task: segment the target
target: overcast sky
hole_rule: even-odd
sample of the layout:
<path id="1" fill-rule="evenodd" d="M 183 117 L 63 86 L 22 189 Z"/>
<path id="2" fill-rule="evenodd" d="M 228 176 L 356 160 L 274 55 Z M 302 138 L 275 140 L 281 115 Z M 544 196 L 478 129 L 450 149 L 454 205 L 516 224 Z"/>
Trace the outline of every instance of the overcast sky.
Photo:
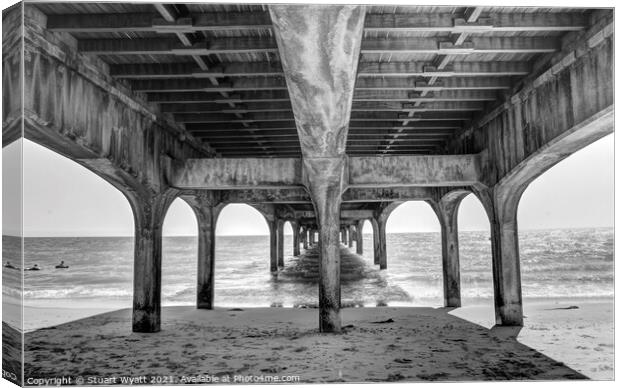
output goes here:
<path id="1" fill-rule="evenodd" d="M 26 140 L 23 144 L 24 160 L 24 230 L 26 236 L 133 236 L 133 221 L 130 207 L 123 195 L 99 177 L 77 164 L 53 152 Z M 520 204 L 518 221 L 520 229 L 613 226 L 613 135 L 610 135 L 573 155 L 554 167 L 531 184 L 524 194 Z M 21 142 L 16 142 L 3 149 L 3 234 L 18 235 L 18 208 L 14 202 L 19 195 L 17 182 L 19 177 L 17 161 Z M 435 215 L 427 204 L 420 202 L 408 202 L 396 209 L 388 221 L 387 233 L 439 231 L 439 225 Z M 268 233 L 266 223 L 259 213 L 245 205 L 229 205 L 222 212 L 217 225 L 217 235 L 255 235 Z M 164 231 L 165 235 L 196 235 L 196 220 L 189 207 L 182 200 L 176 200 L 165 218 Z M 462 203 L 459 214 L 459 230 L 489 230 L 488 220 L 478 200 L 471 194 Z"/>

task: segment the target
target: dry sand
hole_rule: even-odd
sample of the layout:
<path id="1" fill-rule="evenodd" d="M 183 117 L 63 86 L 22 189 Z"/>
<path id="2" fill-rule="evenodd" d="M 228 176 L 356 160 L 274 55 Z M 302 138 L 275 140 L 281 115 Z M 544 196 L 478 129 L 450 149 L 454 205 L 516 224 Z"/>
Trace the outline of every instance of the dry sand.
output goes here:
<path id="1" fill-rule="evenodd" d="M 448 309 L 418 308 L 383 308 L 343 309 L 343 322 L 346 327 L 343 335 L 321 334 L 317 332 L 318 314 L 317 309 L 283 309 L 265 308 L 236 311 L 217 309 L 213 311 L 199 310 L 189 307 L 165 307 L 163 311 L 162 332 L 154 334 L 130 333 L 130 310 L 120 310 L 26 334 L 26 377 L 75 376 L 172 376 L 180 384 L 182 377 L 211 376 L 299 376 L 301 382 L 336 382 L 440 380 L 444 381 L 526 379 L 546 380 L 584 378 L 581 374 L 559 362 L 515 340 L 518 329 L 494 331 L 452 315 Z"/>

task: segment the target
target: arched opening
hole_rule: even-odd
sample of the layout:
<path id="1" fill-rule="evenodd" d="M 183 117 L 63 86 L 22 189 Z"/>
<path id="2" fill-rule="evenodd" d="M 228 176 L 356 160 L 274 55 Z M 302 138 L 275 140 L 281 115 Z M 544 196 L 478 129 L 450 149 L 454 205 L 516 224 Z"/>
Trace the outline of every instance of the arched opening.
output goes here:
<path id="1" fill-rule="evenodd" d="M 244 204 L 229 204 L 222 209 L 218 217 L 216 227 L 216 242 L 214 288 L 214 302 L 216 306 L 260 306 L 264 307 L 272 304 L 274 298 L 273 285 L 269 271 L 270 255 L 270 249 L 269 228 L 264 216 L 254 207 Z"/>
<path id="2" fill-rule="evenodd" d="M 461 302 L 463 308 L 453 312 L 454 314 L 490 328 L 495 324 L 492 263 L 492 257 L 489 218 L 480 200 L 473 194 L 468 194 L 461 201 L 458 211 L 458 232 L 461 293 Z"/>
<path id="3" fill-rule="evenodd" d="M 188 204 L 178 197 L 170 205 L 164 219 L 162 231 L 162 278 L 161 282 L 162 288 L 162 305 L 194 305 L 196 301 L 197 255 L 197 222 L 195 214 Z"/>
<path id="4" fill-rule="evenodd" d="M 363 221 L 363 253 L 362 257 L 363 257 L 366 263 L 370 264 L 374 263 L 374 243 L 373 230 L 372 223 L 368 220 Z"/>
<path id="5" fill-rule="evenodd" d="M 284 228 L 283 232 L 284 238 L 283 245 L 284 261 L 286 266 L 286 262 L 290 260 L 293 256 L 293 228 L 291 222 L 287 221 L 284 224 Z"/>
<path id="6" fill-rule="evenodd" d="M 459 248 L 461 289 L 462 306 L 475 305 L 493 305 L 493 286 L 490 229 L 489 219 L 484 208 L 478 198 L 473 194 L 469 194 L 460 203 L 458 214 Z"/>
<path id="7" fill-rule="evenodd" d="M 410 201 L 402 204 L 392 211 L 387 221 L 386 230 L 387 266 L 386 277 L 389 283 L 405 291 L 405 295 L 400 296 L 398 302 L 419 306 L 441 306 L 443 302 L 443 293 L 441 237 L 440 225 L 436 215 L 428 203 L 420 201 Z"/>
<path id="8" fill-rule="evenodd" d="M 41 271 L 26 271 L 24 277 L 24 306 L 32 312 L 31 317 L 25 324 L 27 329 L 49 326 L 115 309 L 131 307 L 133 290 L 134 217 L 127 198 L 116 188 L 96 174 L 79 164 L 29 140 L 23 139 L 23 194 L 24 208 L 23 221 L 25 240 L 24 252 L 26 268 L 38 265 Z M 54 314 L 36 312 L 38 308 L 54 309 Z M 70 267 L 65 269 L 55 268 L 62 261 Z"/>

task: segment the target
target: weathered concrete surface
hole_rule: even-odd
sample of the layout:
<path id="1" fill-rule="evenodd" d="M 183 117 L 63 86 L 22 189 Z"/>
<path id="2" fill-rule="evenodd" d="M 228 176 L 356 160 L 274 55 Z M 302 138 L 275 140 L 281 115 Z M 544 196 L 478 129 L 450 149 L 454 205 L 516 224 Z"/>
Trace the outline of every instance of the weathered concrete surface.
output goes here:
<path id="1" fill-rule="evenodd" d="M 365 13 L 365 8 L 360 6 L 290 5 L 270 5 L 269 9 L 295 118 L 303 156 L 308 157 L 331 157 L 344 154 L 360 47 Z"/>
<path id="2" fill-rule="evenodd" d="M 446 153 L 473 153 L 487 150 L 488 163 L 483 163 L 481 172 L 486 186 L 476 186 L 475 191 L 487 211 L 491 225 L 496 318 L 498 325 L 523 325 L 520 265 L 518 243 L 517 210 L 520 197 L 531 182 L 554 165 L 578 150 L 613 132 L 613 87 L 610 81 L 613 77 L 613 16 L 609 13 L 586 31 L 574 33 L 564 39 L 562 51 L 544 60 L 552 63 L 552 67 L 545 66 L 530 78 L 504 103 L 456 135 L 446 148 Z"/>
<path id="3" fill-rule="evenodd" d="M 347 181 L 345 152 L 347 135 L 365 14 L 365 8 L 358 6 L 270 5 L 269 9 L 294 114 L 303 157 L 304 183 L 310 193 L 317 216 L 320 243 L 319 288 L 319 327 L 321 332 L 339 332 L 341 327 L 340 312 L 340 263 L 339 238 L 341 197 Z"/>
<path id="4" fill-rule="evenodd" d="M 613 86 L 611 81 L 614 77 L 613 54 L 613 26 L 613 15 L 609 15 L 587 31 L 576 33 L 572 40 L 579 43 L 565 44 L 563 50 L 551 59 L 553 66 L 541 74 L 534 75 L 505 103 L 456 135 L 446 148 L 447 153 L 473 153 L 488 149 L 488 162 L 482 171 L 487 185 L 491 186 L 522 169 L 539 170 L 532 179 L 575 151 L 612 132 L 613 125 L 600 125 L 597 131 L 591 129 L 588 123 L 613 111 Z M 591 131 L 567 148 L 552 147 L 560 139 L 582 129 Z"/>
<path id="5" fill-rule="evenodd" d="M 23 92 L 22 81 L 23 77 L 21 63 L 23 59 L 22 42 L 22 31 L 23 3 L 19 3 L 10 8 L 3 11 L 2 16 L 2 113 L 2 146 L 4 147 L 23 136 L 23 106 L 22 102 Z"/>
<path id="6" fill-rule="evenodd" d="M 355 227 L 356 231 L 356 252 L 359 256 L 363 254 L 363 231 L 364 221 L 366 220 L 361 220 L 356 223 Z"/>
<path id="7" fill-rule="evenodd" d="M 276 225 L 277 229 L 277 267 L 284 267 L 284 225 L 285 221 L 279 218 Z"/>
<path id="8" fill-rule="evenodd" d="M 299 256 L 300 254 L 300 227 L 299 223 L 295 222 L 292 222 L 291 224 L 293 231 L 293 256 Z"/>
<path id="9" fill-rule="evenodd" d="M 370 218 L 374 215 L 373 210 L 340 210 L 340 219 L 351 219 Z M 294 212 L 294 218 L 297 219 L 308 218 L 312 218 L 316 217 L 316 212 L 308 210 L 299 210 Z M 348 241 L 347 237 L 343 238 L 343 243 L 347 243 Z"/>
<path id="10" fill-rule="evenodd" d="M 364 157 L 351 157 L 345 159 L 347 173 L 343 175 L 343 185 L 350 191 L 365 188 L 388 188 L 394 190 L 395 195 L 410 195 L 406 187 L 416 187 L 467 186 L 484 182 L 480 173 L 481 167 L 485 160 L 485 153 L 471 155 L 447 155 Z M 185 190 L 198 189 L 238 190 L 245 189 L 281 189 L 292 190 L 299 189 L 307 183 L 308 177 L 301 159 L 293 158 L 268 159 L 264 158 L 205 158 L 180 161 L 166 160 L 166 179 L 172 187 Z M 364 197 L 364 201 L 376 201 L 378 192 L 374 192 Z M 425 195 L 425 191 L 421 190 L 418 199 Z M 355 197 L 345 200 L 355 201 Z"/>
<path id="11" fill-rule="evenodd" d="M 134 284 L 133 307 L 133 332 L 156 332 L 160 330 L 161 320 L 161 268 L 162 246 L 162 228 L 165 215 L 168 208 L 177 195 L 176 191 L 170 190 L 161 194 L 148 197 L 136 195 L 127 195 L 134 214 L 134 226 L 135 230 L 134 239 Z"/>
<path id="12" fill-rule="evenodd" d="M 409 187 L 377 188 L 363 188 L 349 187 L 343 194 L 343 202 L 352 203 L 358 202 L 362 203 L 381 202 L 419 200 L 436 199 L 438 191 L 436 188 L 411 186 Z"/>
<path id="13" fill-rule="evenodd" d="M 353 225 L 349 225 L 348 228 L 349 231 L 348 236 L 348 244 L 349 248 L 353 247 L 353 244 L 356 239 L 356 233 L 355 228 Z"/>
<path id="14" fill-rule="evenodd" d="M 172 162 L 168 173 L 167 171 L 168 180 L 173 187 L 195 189 L 227 189 L 231 188 L 240 189 L 246 188 L 250 189 L 273 188 L 290 188 L 301 187 L 302 181 L 301 160 L 292 158 L 258 159 L 247 158 L 241 159 L 224 158 L 226 159 L 212 158 L 210 159 L 189 159 L 182 162 Z"/>
<path id="15" fill-rule="evenodd" d="M 410 186 L 438 186 L 461 185 L 472 185 L 481 181 L 480 166 L 484 159 L 484 153 L 473 155 L 435 155 L 368 157 L 353 157 L 349 159 L 349 186 L 354 187 L 387 187 Z"/>
<path id="16" fill-rule="evenodd" d="M 273 221 L 268 221 L 268 225 L 270 233 L 270 271 L 273 273 L 278 271 L 278 229 L 276 220 L 271 220 Z"/>
<path id="17" fill-rule="evenodd" d="M 466 191 L 453 191 L 444 196 L 438 201 L 428 201 L 428 202 L 437 215 L 441 228 L 442 254 L 442 265 L 444 296 L 444 307 L 461 307 L 460 276 L 460 268 L 458 236 L 458 210 L 462 199 L 470 193 Z"/>
<path id="18" fill-rule="evenodd" d="M 522 295 L 517 221 L 518 199 L 514 197 L 510 198 L 501 198 L 495 189 L 484 189 L 475 191 L 489 216 L 491 231 L 492 253 L 492 262 L 496 324 L 508 326 L 523 326 L 523 318 Z"/>
<path id="19" fill-rule="evenodd" d="M 301 232 L 303 249 L 306 250 L 309 248 L 309 231 L 306 227 L 302 227 Z"/>
<path id="20" fill-rule="evenodd" d="M 161 191 L 164 186 L 161 155 L 165 154 L 173 158 L 204 157 L 211 155 L 210 149 L 200 144 L 189 135 L 182 140 L 182 130 L 159 118 L 155 110 L 105 75 L 105 65 L 98 59 L 79 54 L 70 38 L 49 32 L 44 29 L 45 17 L 30 4 L 25 5 L 24 30 L 25 70 L 24 103 L 25 137 L 74 160 L 81 161 L 87 159 L 108 159 L 118 171 L 132 177 L 137 185 L 147 186 L 152 190 Z M 106 178 L 106 174 L 92 171 Z"/>
<path id="21" fill-rule="evenodd" d="M 343 191 L 343 179 L 345 172 L 345 158 L 318 158 L 316 159 L 303 159 L 308 177 L 308 188 L 311 194 L 317 215 L 316 219 L 319 226 L 320 261 L 319 268 L 319 327 L 321 332 L 340 332 L 341 328 L 340 309 L 340 246 L 339 241 L 340 219 L 341 195 Z"/>
<path id="22" fill-rule="evenodd" d="M 198 251 L 197 282 L 197 303 L 196 305 L 198 309 L 213 309 L 214 303 L 214 283 L 216 226 L 218 217 L 225 204 L 219 203 L 211 193 L 202 193 L 198 195 L 182 197 L 192 209 L 197 219 L 198 231 Z"/>

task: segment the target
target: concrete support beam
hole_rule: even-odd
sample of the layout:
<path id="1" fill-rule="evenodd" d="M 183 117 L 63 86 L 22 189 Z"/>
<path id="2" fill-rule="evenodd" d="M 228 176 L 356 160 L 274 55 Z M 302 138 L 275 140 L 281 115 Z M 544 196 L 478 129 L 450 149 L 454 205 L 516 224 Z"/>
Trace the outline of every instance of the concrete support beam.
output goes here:
<path id="1" fill-rule="evenodd" d="M 388 187 L 471 185 L 481 181 L 481 170 L 480 166 L 484 160 L 484 153 L 473 155 L 452 155 L 448 156 L 438 155 L 367 157 L 353 157 L 349 159 L 349 187 Z"/>
<path id="2" fill-rule="evenodd" d="M 486 152 L 477 154 L 453 155 L 427 155 L 350 157 L 345 160 L 347 172 L 343 178 L 345 185 L 350 188 L 400 188 L 414 186 L 466 186 L 481 183 L 483 166 L 486 162 Z M 293 158 L 279 158 L 275 159 L 259 158 L 211 158 L 207 159 L 190 159 L 183 161 L 169 161 L 166 170 L 167 181 L 174 187 L 185 190 L 198 189 L 250 189 L 254 190 L 275 189 L 290 190 L 301 189 L 307 180 L 301 159 Z"/>
<path id="3" fill-rule="evenodd" d="M 161 269 L 162 247 L 162 229 L 165 213 L 176 196 L 176 192 L 172 190 L 160 195 L 145 196 L 141 195 L 126 195 L 131 205 L 134 215 L 135 236 L 134 241 L 134 287 L 132 325 L 132 330 L 136 332 L 151 333 L 160 331 L 161 323 Z"/>
<path id="4" fill-rule="evenodd" d="M 211 159 L 190 159 L 183 162 L 171 161 L 168 170 L 168 180 L 172 186 L 187 189 L 228 189 L 232 188 L 239 189 L 293 188 L 302 186 L 301 160 L 292 158 L 262 159 L 245 158 L 241 159 L 225 159 L 213 158 Z"/>
<path id="5" fill-rule="evenodd" d="M 460 278 L 459 243 L 458 242 L 458 210 L 461 200 L 470 193 L 459 191 L 449 194 L 441 198 L 438 202 L 428 201 L 435 212 L 439 220 L 441 228 L 442 254 L 442 263 L 444 298 L 444 307 L 461 307 Z"/>
<path id="6" fill-rule="evenodd" d="M 363 228 L 365 220 L 361 220 L 356 223 L 355 229 L 356 227 L 356 252 L 359 256 L 363 254 Z"/>
<path id="7" fill-rule="evenodd" d="M 214 303 L 214 280 L 216 228 L 217 219 L 221 210 L 225 205 L 217 202 L 211 193 L 203 193 L 196 196 L 184 196 L 182 197 L 192 209 L 197 219 L 198 229 L 198 259 L 197 282 L 197 309 L 213 309 Z"/>

